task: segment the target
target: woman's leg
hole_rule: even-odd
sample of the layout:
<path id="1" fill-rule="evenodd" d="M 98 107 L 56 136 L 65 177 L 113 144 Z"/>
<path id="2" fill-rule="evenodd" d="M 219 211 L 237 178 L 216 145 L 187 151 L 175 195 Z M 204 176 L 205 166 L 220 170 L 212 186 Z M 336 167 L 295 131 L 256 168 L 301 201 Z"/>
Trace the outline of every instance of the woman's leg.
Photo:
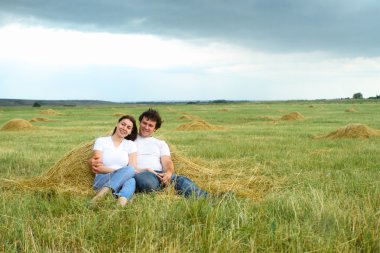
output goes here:
<path id="1" fill-rule="evenodd" d="M 114 195 L 118 195 L 120 197 L 127 198 L 125 199 L 130 200 L 132 197 L 135 191 L 136 187 L 136 183 L 135 178 L 130 178 L 124 183 L 119 192 Z"/>
<path id="2" fill-rule="evenodd" d="M 124 183 L 129 179 L 133 177 L 134 177 L 135 172 L 133 167 L 129 166 L 125 166 L 125 167 L 119 169 L 111 173 L 105 174 L 102 175 L 108 175 L 108 178 L 107 176 L 105 181 L 103 177 L 100 181 L 104 183 L 101 187 L 107 187 L 111 188 L 115 193 L 119 192 Z"/>

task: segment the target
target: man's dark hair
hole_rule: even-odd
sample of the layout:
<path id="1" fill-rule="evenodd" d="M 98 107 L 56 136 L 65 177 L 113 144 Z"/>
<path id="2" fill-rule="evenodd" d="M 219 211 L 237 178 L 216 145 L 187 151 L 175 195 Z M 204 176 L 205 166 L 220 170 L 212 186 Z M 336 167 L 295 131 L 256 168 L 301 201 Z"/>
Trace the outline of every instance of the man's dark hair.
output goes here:
<path id="1" fill-rule="evenodd" d="M 162 123 L 163 123 L 163 120 L 162 120 L 160 115 L 159 112 L 153 109 L 149 108 L 149 109 L 145 111 L 141 114 L 139 118 L 139 122 L 141 123 L 141 122 L 144 117 L 152 121 L 155 121 L 156 123 L 155 130 L 156 128 L 156 130 L 160 128 Z"/>

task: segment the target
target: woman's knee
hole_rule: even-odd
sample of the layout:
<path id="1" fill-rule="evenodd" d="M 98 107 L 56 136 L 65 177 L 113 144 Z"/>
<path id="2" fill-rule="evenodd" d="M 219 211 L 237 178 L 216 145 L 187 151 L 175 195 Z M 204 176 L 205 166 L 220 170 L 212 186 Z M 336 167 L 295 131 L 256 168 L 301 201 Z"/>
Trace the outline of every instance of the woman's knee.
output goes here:
<path id="1" fill-rule="evenodd" d="M 135 172 L 135 171 L 133 167 L 128 165 L 128 166 L 123 167 L 118 170 L 116 170 L 124 176 L 122 177 L 126 177 L 129 178 L 134 176 Z"/>

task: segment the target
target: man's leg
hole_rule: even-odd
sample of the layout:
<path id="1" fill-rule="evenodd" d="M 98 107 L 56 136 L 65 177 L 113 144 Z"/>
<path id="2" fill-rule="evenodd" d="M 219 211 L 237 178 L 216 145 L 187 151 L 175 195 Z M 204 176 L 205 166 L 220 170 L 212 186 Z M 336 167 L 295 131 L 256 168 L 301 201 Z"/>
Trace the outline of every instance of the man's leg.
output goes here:
<path id="1" fill-rule="evenodd" d="M 155 174 L 151 172 L 147 171 L 145 171 L 135 174 L 136 186 L 136 190 L 139 192 L 147 192 L 160 191 L 161 189 L 161 184 L 159 180 Z"/>
<path id="2" fill-rule="evenodd" d="M 180 176 L 175 174 L 173 174 L 171 178 L 172 181 L 174 185 L 174 187 L 178 192 L 180 194 L 186 197 L 192 197 L 190 196 L 199 197 L 207 197 L 209 194 L 198 186 L 191 180 L 188 178 L 184 176 Z"/>

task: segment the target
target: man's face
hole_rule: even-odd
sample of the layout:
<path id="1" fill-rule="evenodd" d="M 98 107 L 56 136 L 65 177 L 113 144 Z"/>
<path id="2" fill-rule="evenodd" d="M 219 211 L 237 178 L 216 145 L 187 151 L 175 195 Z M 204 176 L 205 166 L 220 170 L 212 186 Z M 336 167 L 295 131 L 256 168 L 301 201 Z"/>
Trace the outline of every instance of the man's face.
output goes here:
<path id="1" fill-rule="evenodd" d="M 140 123 L 139 130 L 139 132 L 140 136 L 144 137 L 148 137 L 152 136 L 156 129 L 156 121 L 151 120 L 145 117 L 144 116 Z"/>

